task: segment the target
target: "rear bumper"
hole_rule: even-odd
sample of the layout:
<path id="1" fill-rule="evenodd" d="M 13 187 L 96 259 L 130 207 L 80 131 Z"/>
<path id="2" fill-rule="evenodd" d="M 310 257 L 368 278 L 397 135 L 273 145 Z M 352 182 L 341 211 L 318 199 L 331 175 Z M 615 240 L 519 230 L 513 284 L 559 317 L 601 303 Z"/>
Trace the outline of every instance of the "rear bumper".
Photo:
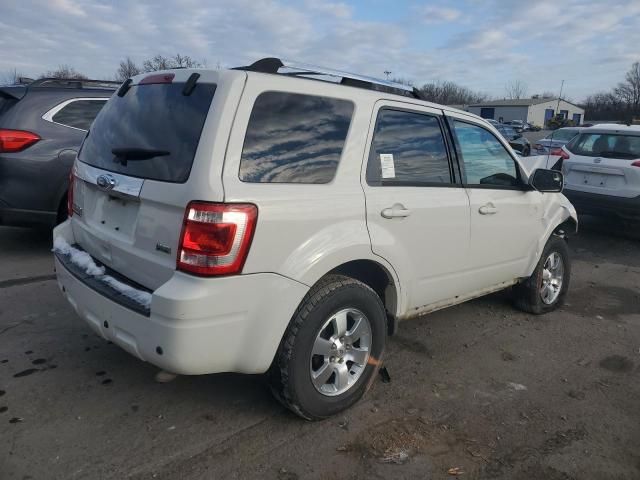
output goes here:
<path id="1" fill-rule="evenodd" d="M 628 217 L 640 218 L 640 196 L 629 198 L 589 193 L 565 188 L 563 193 L 571 202 L 575 207 L 578 213 L 585 213 L 607 215 L 615 214 Z"/>
<path id="2" fill-rule="evenodd" d="M 307 286 L 277 274 L 267 273 L 204 279 L 177 272 L 169 281 L 153 292 L 149 317 L 126 307 L 101 294 L 74 275 L 56 258 L 55 263 L 59 287 L 77 313 L 97 333 L 140 359 L 177 374 L 200 374 L 226 372 L 263 373 L 269 368 L 284 332 L 296 308 L 308 290 Z M 70 244 L 75 239 L 66 221 L 54 230 L 54 237 L 63 236 Z"/>

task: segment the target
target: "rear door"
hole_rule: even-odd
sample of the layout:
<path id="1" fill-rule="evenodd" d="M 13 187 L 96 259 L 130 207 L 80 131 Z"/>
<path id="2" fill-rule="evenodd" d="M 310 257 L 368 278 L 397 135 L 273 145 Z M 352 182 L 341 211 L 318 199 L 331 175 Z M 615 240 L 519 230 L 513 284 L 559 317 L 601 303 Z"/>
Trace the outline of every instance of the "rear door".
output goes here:
<path id="1" fill-rule="evenodd" d="M 441 110 L 393 101 L 378 101 L 374 109 L 366 168 L 362 180 L 366 198 L 367 224 L 374 253 L 386 259 L 394 268 L 407 289 L 408 308 L 416 308 L 454 297 L 466 292 L 465 260 L 469 239 L 469 208 L 467 195 L 455 175 Z"/>
<path id="2" fill-rule="evenodd" d="M 527 187 L 523 182 L 518 164 L 503 141 L 487 127 L 468 116 L 452 114 L 449 123 L 454 134 L 464 183 L 470 202 L 471 239 L 466 260 L 466 268 L 476 290 L 483 289 L 524 276 L 532 254 L 536 249 L 544 228 L 542 220 L 542 194 Z"/>
<path id="3" fill-rule="evenodd" d="M 126 91 L 113 95 L 96 118 L 79 152 L 75 168 L 72 226 L 77 243 L 98 260 L 123 275 L 148 288 L 155 289 L 171 277 L 175 269 L 177 247 L 186 204 L 193 199 L 222 201 L 223 193 L 219 174 L 226 142 L 217 138 L 216 119 L 208 113 L 218 108 L 214 100 L 223 101 L 228 96 L 225 90 L 218 99 L 217 73 L 203 71 L 193 89 L 187 88 L 187 81 L 193 72 L 186 70 L 179 72 L 138 77 Z M 205 140 L 201 141 L 202 131 L 208 132 Z M 219 162 L 212 161 L 213 156 L 219 157 Z"/>
<path id="4" fill-rule="evenodd" d="M 589 129 L 578 136 L 565 147 L 569 151 L 570 157 L 563 162 L 563 171 L 565 175 L 565 184 L 568 189 L 591 193 L 630 198 L 640 196 L 640 169 L 637 165 L 640 158 L 640 130 L 636 135 L 628 132 L 604 131 L 593 131 Z"/>

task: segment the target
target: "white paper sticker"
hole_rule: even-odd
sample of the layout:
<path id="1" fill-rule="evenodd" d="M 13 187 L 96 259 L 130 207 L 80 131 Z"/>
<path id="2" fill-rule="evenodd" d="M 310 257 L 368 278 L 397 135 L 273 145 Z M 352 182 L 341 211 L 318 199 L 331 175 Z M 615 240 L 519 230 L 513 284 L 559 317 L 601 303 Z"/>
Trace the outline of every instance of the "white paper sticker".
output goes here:
<path id="1" fill-rule="evenodd" d="M 395 168 L 393 154 L 380 154 L 381 172 L 382 178 L 395 178 Z"/>

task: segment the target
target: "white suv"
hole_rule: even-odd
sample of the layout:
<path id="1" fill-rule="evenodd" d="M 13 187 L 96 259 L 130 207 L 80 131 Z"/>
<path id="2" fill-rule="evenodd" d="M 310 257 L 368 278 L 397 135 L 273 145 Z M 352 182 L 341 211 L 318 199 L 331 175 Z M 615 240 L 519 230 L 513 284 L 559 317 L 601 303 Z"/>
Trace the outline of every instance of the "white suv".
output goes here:
<path id="1" fill-rule="evenodd" d="M 565 193 L 574 204 L 580 213 L 588 213 L 604 215 L 615 215 L 636 220 L 640 219 L 640 125 L 599 124 L 583 130 L 559 151 L 566 182 Z"/>
<path id="2" fill-rule="evenodd" d="M 570 265 L 564 235 L 577 231 L 574 207 L 561 195 L 562 173 L 548 170 L 526 171 L 508 144 L 490 124 L 475 115 L 422 101 L 413 91 L 400 85 L 315 67 L 264 59 L 250 66 L 227 71 L 179 70 L 140 75 L 126 81 L 98 115 L 80 150 L 74 169 L 68 221 L 54 230 L 54 252 L 59 285 L 75 310 L 96 332 L 139 358 L 175 374 L 204 374 L 220 372 L 269 373 L 274 393 L 285 405 L 306 419 L 322 419 L 350 406 L 366 392 L 381 365 L 387 336 L 396 330 L 397 322 L 512 286 L 517 306 L 535 314 L 553 310 L 561 303 L 569 287 Z"/>

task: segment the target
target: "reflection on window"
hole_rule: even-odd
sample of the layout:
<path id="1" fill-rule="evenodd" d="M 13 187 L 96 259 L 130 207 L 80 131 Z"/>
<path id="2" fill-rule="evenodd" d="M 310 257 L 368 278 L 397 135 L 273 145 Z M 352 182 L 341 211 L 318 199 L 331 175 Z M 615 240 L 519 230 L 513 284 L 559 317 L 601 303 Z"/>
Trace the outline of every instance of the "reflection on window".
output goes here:
<path id="1" fill-rule="evenodd" d="M 88 130 L 95 118 L 106 102 L 106 100 L 80 100 L 69 103 L 53 116 L 52 120 L 57 123 L 85 130 Z"/>
<path id="2" fill-rule="evenodd" d="M 454 120 L 454 127 L 462 155 L 466 178 L 465 183 L 471 185 L 518 186 L 516 164 L 503 146 L 492 133 L 478 126 Z"/>
<path id="3" fill-rule="evenodd" d="M 354 105 L 348 101 L 316 96 L 276 92 L 264 92 L 257 98 L 247 128 L 240 165 L 240 179 L 245 182 L 266 183 L 328 183 L 333 179 L 339 162 L 349 127 Z"/>
<path id="4" fill-rule="evenodd" d="M 367 171 L 367 181 L 373 185 L 420 184 L 439 183 L 446 184 L 451 183 L 448 157 L 441 128 L 437 117 L 425 114 L 387 109 L 382 109 L 378 116 Z"/>

